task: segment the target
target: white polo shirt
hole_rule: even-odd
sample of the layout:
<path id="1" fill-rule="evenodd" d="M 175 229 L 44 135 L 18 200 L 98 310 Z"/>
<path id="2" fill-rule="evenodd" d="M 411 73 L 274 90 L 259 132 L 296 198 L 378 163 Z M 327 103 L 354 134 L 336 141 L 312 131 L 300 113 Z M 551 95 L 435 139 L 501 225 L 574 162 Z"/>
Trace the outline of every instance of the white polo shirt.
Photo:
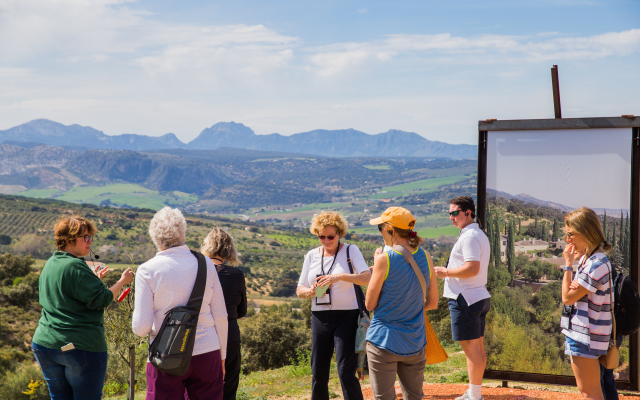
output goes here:
<path id="1" fill-rule="evenodd" d="M 455 278 L 451 277 L 445 278 L 445 282 L 443 296 L 455 300 L 461 293 L 469 306 L 481 300 L 491 297 L 485 286 L 487 282 L 488 267 L 490 258 L 490 244 L 487 235 L 482 231 L 477 223 L 472 223 L 461 230 L 460 236 L 454 245 L 451 252 L 447 268 L 451 270 L 461 267 L 468 261 L 480 261 L 480 268 L 479 272 L 476 276 L 468 278 Z"/>

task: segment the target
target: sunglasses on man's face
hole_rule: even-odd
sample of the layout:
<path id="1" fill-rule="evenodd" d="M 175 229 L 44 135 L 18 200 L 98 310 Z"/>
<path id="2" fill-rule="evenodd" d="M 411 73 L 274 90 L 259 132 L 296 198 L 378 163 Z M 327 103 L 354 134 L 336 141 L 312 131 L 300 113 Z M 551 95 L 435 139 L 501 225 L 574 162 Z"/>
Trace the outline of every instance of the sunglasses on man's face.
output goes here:
<path id="1" fill-rule="evenodd" d="M 453 211 L 449 212 L 450 217 L 451 216 L 454 216 L 455 217 L 459 215 L 459 213 L 466 211 L 464 210 L 455 210 L 457 211 Z"/>
<path id="2" fill-rule="evenodd" d="M 90 235 L 84 235 L 83 238 L 86 244 L 87 243 L 88 243 L 92 241 L 92 236 Z"/>
<path id="3" fill-rule="evenodd" d="M 319 240 L 324 241 L 322 240 L 327 240 L 331 241 L 335 239 L 336 235 L 318 235 Z"/>

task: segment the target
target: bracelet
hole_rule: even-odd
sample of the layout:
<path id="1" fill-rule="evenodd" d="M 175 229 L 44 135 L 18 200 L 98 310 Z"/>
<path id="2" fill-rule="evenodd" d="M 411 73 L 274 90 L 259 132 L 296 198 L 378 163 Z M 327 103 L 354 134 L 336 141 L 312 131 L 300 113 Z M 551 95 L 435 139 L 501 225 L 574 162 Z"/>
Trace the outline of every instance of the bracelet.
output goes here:
<path id="1" fill-rule="evenodd" d="M 446 278 L 450 277 L 449 276 L 448 269 L 446 269 Z"/>
<path id="2" fill-rule="evenodd" d="M 574 272 L 574 270 L 572 266 L 564 266 L 563 269 L 563 271 L 567 271 Z"/>

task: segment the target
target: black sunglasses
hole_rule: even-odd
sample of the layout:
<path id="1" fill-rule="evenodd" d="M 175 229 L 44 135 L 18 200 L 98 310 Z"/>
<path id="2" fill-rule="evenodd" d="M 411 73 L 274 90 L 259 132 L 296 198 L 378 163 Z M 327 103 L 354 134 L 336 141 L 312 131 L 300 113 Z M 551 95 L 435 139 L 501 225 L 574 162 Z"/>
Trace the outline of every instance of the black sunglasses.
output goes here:
<path id="1" fill-rule="evenodd" d="M 330 241 L 335 239 L 336 235 L 326 235 L 328 236 L 322 235 L 318 235 L 318 239 L 320 240 L 324 240 L 326 239 L 330 240 Z"/>
<path id="2" fill-rule="evenodd" d="M 384 226 L 384 224 L 378 224 L 377 226 L 380 233 L 381 233 Z"/>
<path id="3" fill-rule="evenodd" d="M 455 211 L 449 212 L 450 217 L 451 216 L 455 216 L 454 217 L 459 215 L 460 212 L 464 212 L 468 210 L 457 210 Z"/>

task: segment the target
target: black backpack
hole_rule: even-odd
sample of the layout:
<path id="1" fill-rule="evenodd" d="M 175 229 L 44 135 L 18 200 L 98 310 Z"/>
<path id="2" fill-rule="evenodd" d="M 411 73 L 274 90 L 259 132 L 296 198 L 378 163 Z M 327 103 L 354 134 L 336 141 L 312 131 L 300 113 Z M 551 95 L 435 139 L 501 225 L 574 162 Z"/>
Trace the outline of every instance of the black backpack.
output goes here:
<path id="1" fill-rule="evenodd" d="M 192 250 L 191 253 L 198 259 L 198 271 L 192 292 L 186 305 L 173 308 L 167 312 L 161 327 L 155 339 L 149 347 L 149 359 L 151 364 L 160 371 L 170 375 L 181 376 L 187 373 L 192 355 L 195 341 L 197 325 L 205 288 L 207 271 L 206 261 L 203 255 Z"/>
<path id="2" fill-rule="evenodd" d="M 625 336 L 635 333 L 640 327 L 640 297 L 636 287 L 630 278 L 622 273 L 617 271 L 613 286 L 615 299 L 614 300 L 614 311 L 616 326 L 616 333 Z"/>

